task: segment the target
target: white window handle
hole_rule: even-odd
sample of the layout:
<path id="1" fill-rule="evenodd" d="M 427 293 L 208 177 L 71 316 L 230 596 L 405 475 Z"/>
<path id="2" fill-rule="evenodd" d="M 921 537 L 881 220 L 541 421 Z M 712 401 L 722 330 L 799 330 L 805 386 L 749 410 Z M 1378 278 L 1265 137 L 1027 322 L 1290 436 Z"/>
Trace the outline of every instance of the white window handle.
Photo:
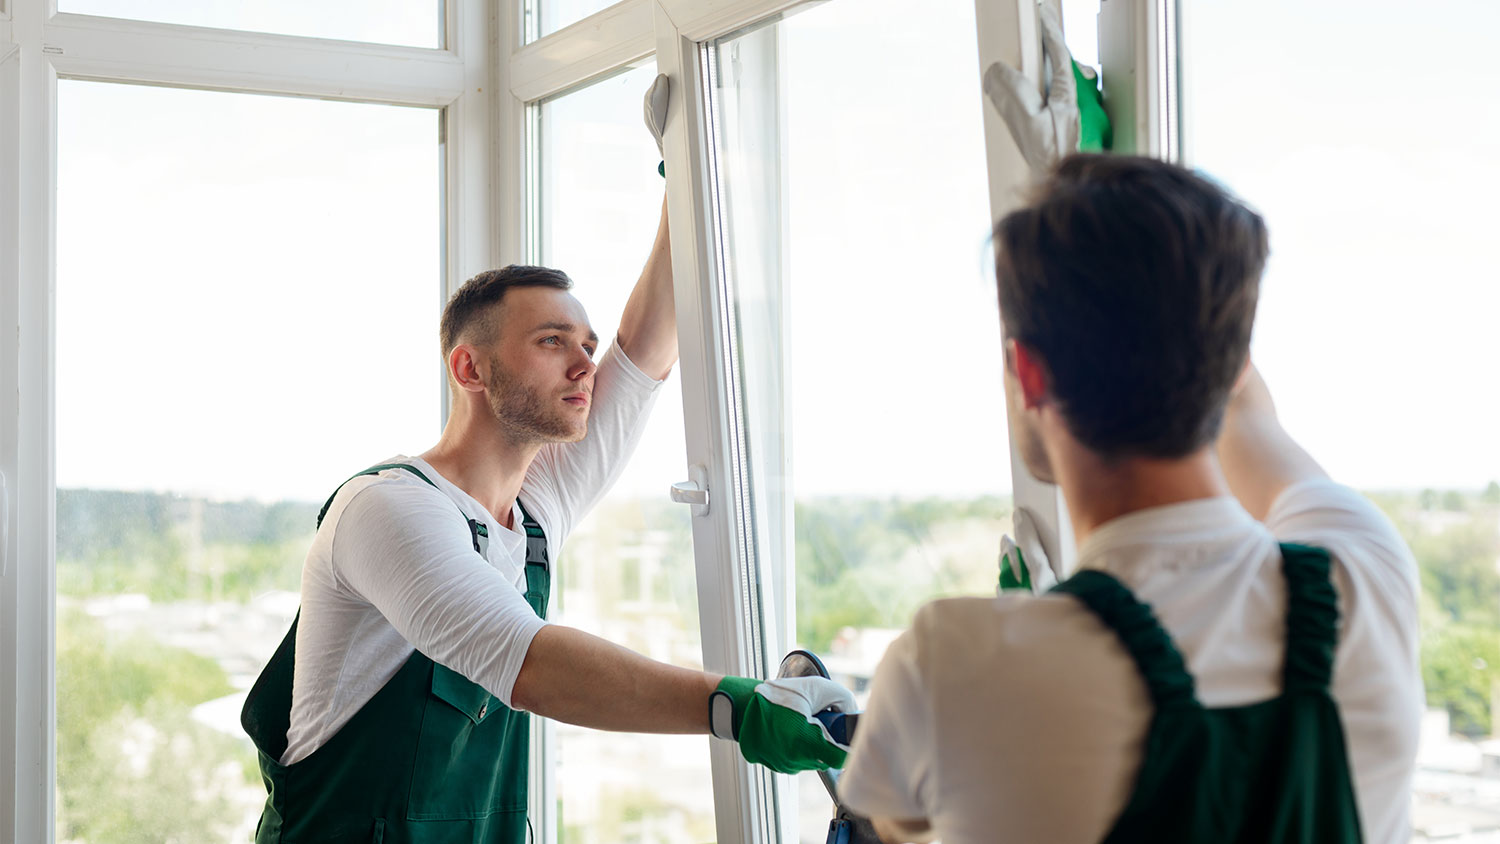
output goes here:
<path id="1" fill-rule="evenodd" d="M 707 471 L 700 465 L 689 466 L 689 480 L 672 484 L 670 495 L 672 501 L 691 505 L 692 515 L 697 516 L 707 515 L 709 508 L 710 496 L 707 484 Z"/>

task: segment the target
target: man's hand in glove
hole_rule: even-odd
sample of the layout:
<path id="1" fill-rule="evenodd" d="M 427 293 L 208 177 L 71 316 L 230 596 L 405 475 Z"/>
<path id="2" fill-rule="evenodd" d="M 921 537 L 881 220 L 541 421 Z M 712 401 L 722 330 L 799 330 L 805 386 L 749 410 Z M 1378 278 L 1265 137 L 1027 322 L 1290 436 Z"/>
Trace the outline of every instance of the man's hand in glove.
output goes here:
<path id="1" fill-rule="evenodd" d="M 669 101 L 669 80 L 665 74 L 658 74 L 645 95 L 643 105 L 645 124 L 655 140 L 660 155 L 664 158 L 663 135 Z M 664 160 L 659 165 L 658 172 L 665 178 Z"/>
<path id="2" fill-rule="evenodd" d="M 710 698 L 710 730 L 715 737 L 738 741 L 744 759 L 783 773 L 844 767 L 848 747 L 834 741 L 823 724 L 814 716 L 829 708 L 842 712 L 854 712 L 857 705 L 853 695 L 842 685 L 822 677 L 810 676 L 761 681 L 751 678 L 725 676 Z"/>
<path id="3" fill-rule="evenodd" d="M 1050 66 L 1050 81 L 1045 102 L 1038 93 L 1035 84 L 1014 68 L 999 62 L 991 64 L 984 74 L 982 89 L 1005 121 L 1025 160 L 1035 173 L 1050 170 L 1061 158 L 1076 151 L 1098 152 L 1109 148 L 1111 141 L 1110 125 L 1103 108 L 1101 96 L 1091 70 L 1087 72 L 1073 61 L 1064 40 L 1055 0 L 1043 0 L 1038 10 L 1044 51 L 1044 66 Z"/>
<path id="4" fill-rule="evenodd" d="M 1014 541 L 1008 534 L 1002 537 L 1001 552 L 999 564 L 999 593 L 1015 590 L 1021 590 L 1036 593 L 1044 592 L 1057 583 L 1057 578 L 1051 567 L 1040 540 L 1035 520 L 1025 508 L 1018 508 L 1013 515 Z"/>

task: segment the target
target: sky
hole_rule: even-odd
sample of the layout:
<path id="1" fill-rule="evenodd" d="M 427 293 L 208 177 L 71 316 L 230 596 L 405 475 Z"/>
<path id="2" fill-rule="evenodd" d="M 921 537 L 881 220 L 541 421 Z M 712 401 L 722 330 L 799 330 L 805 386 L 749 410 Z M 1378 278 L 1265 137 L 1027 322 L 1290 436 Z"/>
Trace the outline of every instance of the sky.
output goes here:
<path id="1" fill-rule="evenodd" d="M 442 47 L 441 0 L 258 0 L 254 3 L 243 0 L 57 0 L 59 12 L 108 16 L 186 25 L 431 48 Z"/>
<path id="2" fill-rule="evenodd" d="M 59 108 L 57 459 L 59 485 L 170 490 L 223 497 L 320 499 L 349 473 L 392 454 L 425 450 L 438 436 L 440 371 L 434 335 L 441 297 L 438 114 L 433 110 L 62 81 Z M 1253 349 L 1288 427 L 1336 477 L 1363 488 L 1479 487 L 1500 475 L 1496 270 L 1485 261 L 1500 173 L 1492 154 L 1500 113 L 1482 94 L 1500 82 L 1483 41 L 1500 26 L 1500 5 L 1474 0 L 1438 0 L 1416 15 L 1392 3 L 1199 0 L 1183 25 L 1190 159 L 1266 215 L 1273 247 Z M 978 74 L 970 0 L 933 0 L 920 17 L 896 0 L 833 0 L 783 22 L 783 154 L 725 140 L 730 245 L 749 268 L 770 224 L 786 230 L 789 436 L 799 494 L 970 495 L 1009 490 L 993 289 L 984 262 L 988 218 Z M 601 336 L 610 336 L 654 233 L 662 186 L 638 102 L 654 71 L 649 63 L 543 106 L 544 259 L 570 272 Z M 62 1 L 63 10 L 413 43 L 433 5 L 408 2 L 382 19 L 334 3 L 315 14 L 302 4 Z M 680 389 L 672 376 L 620 493 L 656 495 L 684 474 Z M 1087 3 L 1065 6 L 1070 42 L 1082 61 L 1096 53 Z M 779 161 L 788 186 L 782 222 L 752 176 Z M 769 373 L 751 341 L 746 371 Z M 724 107 L 754 107 L 752 86 Z M 733 44 L 720 49 L 721 73 L 731 74 Z"/>

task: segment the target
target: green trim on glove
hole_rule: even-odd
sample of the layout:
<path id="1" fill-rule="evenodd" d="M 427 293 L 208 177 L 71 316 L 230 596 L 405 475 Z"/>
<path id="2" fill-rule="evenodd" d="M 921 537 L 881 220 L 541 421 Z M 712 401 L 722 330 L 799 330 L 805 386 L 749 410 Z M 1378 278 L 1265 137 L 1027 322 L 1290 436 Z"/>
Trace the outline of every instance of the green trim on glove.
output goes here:
<path id="1" fill-rule="evenodd" d="M 1001 591 L 1023 590 L 1029 593 L 1034 591 L 1031 581 L 1029 570 L 1025 563 L 1024 558 L 1019 548 L 1013 548 L 1002 554 L 1000 562 L 999 587 Z M 1012 557 L 1010 550 L 1014 550 L 1014 557 Z"/>
<path id="2" fill-rule="evenodd" d="M 1084 74 L 1079 64 L 1074 60 L 1072 64 L 1077 93 L 1077 103 L 1080 127 L 1078 150 L 1084 152 L 1103 152 L 1112 148 L 1112 127 L 1102 102 L 1102 95 L 1097 78 L 1092 78 Z"/>

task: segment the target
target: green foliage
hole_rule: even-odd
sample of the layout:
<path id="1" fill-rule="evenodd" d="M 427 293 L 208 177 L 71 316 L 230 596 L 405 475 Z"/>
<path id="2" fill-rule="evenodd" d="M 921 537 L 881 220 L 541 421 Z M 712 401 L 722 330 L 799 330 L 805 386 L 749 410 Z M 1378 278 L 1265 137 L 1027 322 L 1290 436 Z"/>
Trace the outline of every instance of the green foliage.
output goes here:
<path id="1" fill-rule="evenodd" d="M 1492 480 L 1486 487 L 1481 495 L 1481 502 L 1487 505 L 1500 505 L 1500 481 L 1496 481 Z"/>
<path id="2" fill-rule="evenodd" d="M 797 638 L 804 646 L 825 651 L 844 627 L 903 628 L 923 603 L 940 596 L 994 592 L 999 537 L 1009 525 L 1010 501 L 992 497 L 968 500 L 831 497 L 798 501 L 795 506 L 796 550 Z"/>
<path id="3" fill-rule="evenodd" d="M 237 740 L 194 722 L 189 713 L 194 705 L 232 692 L 224 672 L 213 660 L 161 644 L 142 634 L 115 639 L 101 624 L 78 611 L 67 611 L 59 618 L 57 648 L 57 724 L 58 839 L 104 844 L 167 844 L 225 839 L 236 815 L 225 792 L 245 783 L 244 750 Z"/>
<path id="4" fill-rule="evenodd" d="M 664 844 L 671 841 L 713 841 L 717 833 L 711 818 L 695 817 L 693 813 L 672 802 L 670 796 L 650 787 L 606 789 L 592 812 L 577 813 L 591 821 L 570 823 L 563 818 L 568 796 L 563 795 L 559 801 L 558 818 L 562 844 L 604 844 Z"/>
<path id="5" fill-rule="evenodd" d="M 1408 543 L 1419 565 L 1423 590 L 1434 598 L 1450 621 L 1500 628 L 1500 571 L 1496 568 L 1500 557 L 1500 536 L 1493 507 L 1476 512 L 1473 517 L 1453 525 L 1434 529 L 1408 528 Z"/>
<path id="6" fill-rule="evenodd" d="M 1475 737 L 1487 736 L 1491 733 L 1493 695 L 1500 680 L 1500 628 L 1453 624 L 1427 632 L 1422 641 L 1423 676 L 1430 704 L 1445 707 L 1449 713 L 1452 731 Z"/>
<path id="7" fill-rule="evenodd" d="M 1453 730 L 1475 737 L 1488 734 L 1492 727 L 1495 684 L 1500 681 L 1500 503 L 1488 488 L 1477 496 L 1454 491 L 1425 490 L 1415 495 L 1392 493 L 1371 496 L 1396 525 L 1417 560 L 1422 589 L 1421 655 L 1428 705 L 1447 709 Z"/>
<path id="8" fill-rule="evenodd" d="M 245 600 L 268 589 L 297 590 L 301 566 L 314 532 L 317 505 L 297 502 L 218 502 L 157 493 L 76 489 L 58 491 L 57 586 L 60 594 L 81 596 L 140 593 L 157 602 L 188 600 Z"/>

